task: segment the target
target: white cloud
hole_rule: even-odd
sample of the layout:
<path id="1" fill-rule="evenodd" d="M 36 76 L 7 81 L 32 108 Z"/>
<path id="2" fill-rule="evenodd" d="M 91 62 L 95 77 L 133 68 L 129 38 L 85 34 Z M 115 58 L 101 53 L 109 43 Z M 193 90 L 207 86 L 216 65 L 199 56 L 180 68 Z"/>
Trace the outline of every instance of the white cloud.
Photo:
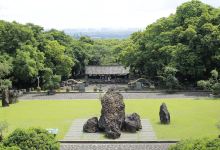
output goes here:
<path id="1" fill-rule="evenodd" d="M 56 28 L 60 29 L 65 28 L 99 28 L 103 27 L 118 28 L 142 28 L 153 22 L 161 17 L 167 17 L 170 13 L 174 13 L 177 6 L 186 1 L 187 0 L 170 0 L 166 1 L 162 0 L 155 0 L 151 1 L 145 0 L 0 0 L 0 18 L 4 20 L 11 21 L 16 21 L 22 23 L 32 22 L 32 23 L 40 25 L 46 28 Z M 220 0 L 203 0 L 203 2 L 210 4 L 219 8 L 220 4 Z"/>

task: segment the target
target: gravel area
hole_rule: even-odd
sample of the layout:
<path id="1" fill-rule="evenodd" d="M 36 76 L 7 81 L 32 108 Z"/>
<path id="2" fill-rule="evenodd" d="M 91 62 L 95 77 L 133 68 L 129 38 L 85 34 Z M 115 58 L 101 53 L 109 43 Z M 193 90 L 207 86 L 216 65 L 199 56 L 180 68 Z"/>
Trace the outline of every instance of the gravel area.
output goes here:
<path id="1" fill-rule="evenodd" d="M 168 150 L 168 147 L 174 143 L 113 143 L 109 144 L 91 143 L 61 143 L 60 150 Z"/>
<path id="2" fill-rule="evenodd" d="M 209 93 L 205 92 L 180 92 L 172 94 L 165 93 L 161 92 L 153 92 L 155 93 L 150 92 L 146 93 L 137 92 L 135 93 L 122 93 L 124 99 L 134 99 L 157 98 L 196 98 L 194 99 L 200 98 L 209 97 Z M 42 94 L 26 94 L 19 98 L 21 100 L 66 100 L 83 99 L 98 99 L 105 93 L 60 93 L 53 95 L 47 95 L 44 93 L 40 93 Z"/>

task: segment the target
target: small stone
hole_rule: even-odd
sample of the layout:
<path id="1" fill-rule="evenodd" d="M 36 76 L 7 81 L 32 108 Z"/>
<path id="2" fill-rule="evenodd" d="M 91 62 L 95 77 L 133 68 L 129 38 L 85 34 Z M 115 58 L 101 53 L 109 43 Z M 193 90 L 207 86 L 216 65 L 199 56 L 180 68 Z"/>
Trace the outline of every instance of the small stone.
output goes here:
<path id="1" fill-rule="evenodd" d="M 162 103 L 161 107 L 160 105 L 160 113 L 159 111 L 160 120 L 161 124 L 169 124 L 170 122 L 170 114 L 165 103 Z"/>
<path id="2" fill-rule="evenodd" d="M 93 118 L 88 119 L 86 123 L 85 123 L 83 127 L 83 131 L 89 133 L 94 133 L 98 131 L 99 130 L 98 127 L 98 118 L 97 117 L 93 117 Z"/>
<path id="3" fill-rule="evenodd" d="M 141 130 L 139 129 L 143 129 L 142 128 L 140 117 L 137 113 L 134 113 L 130 115 L 125 118 L 124 126 L 124 130 L 128 132 L 135 133 L 135 132 Z"/>

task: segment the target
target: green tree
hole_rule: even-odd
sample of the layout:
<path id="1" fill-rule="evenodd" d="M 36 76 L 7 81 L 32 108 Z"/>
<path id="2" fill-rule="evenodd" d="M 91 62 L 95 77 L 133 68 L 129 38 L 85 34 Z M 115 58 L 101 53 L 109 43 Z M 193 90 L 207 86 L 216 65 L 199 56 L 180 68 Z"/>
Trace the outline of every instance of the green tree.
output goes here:
<path id="1" fill-rule="evenodd" d="M 9 55 L 5 54 L 2 53 L 0 56 L 0 91 L 4 90 L 5 89 L 10 88 L 12 85 L 11 81 L 8 79 L 7 78 L 7 77 L 10 73 L 12 70 L 12 59 Z"/>
<path id="2" fill-rule="evenodd" d="M 65 54 L 65 46 L 60 45 L 57 41 L 47 41 L 47 44 L 45 45 L 44 54 L 45 52 L 46 62 L 46 67 L 47 67 L 51 68 L 54 74 L 61 75 L 61 76 L 66 78 L 70 76 L 71 71 L 73 64 L 74 66 L 73 58 Z"/>
<path id="3" fill-rule="evenodd" d="M 50 68 L 44 68 L 41 72 L 42 80 L 43 88 L 48 90 L 51 91 L 55 91 L 53 90 L 58 89 L 60 88 L 61 76 L 62 75 L 54 75 L 52 69 Z"/>
<path id="4" fill-rule="evenodd" d="M 164 78 L 166 89 L 167 87 L 169 91 L 172 91 L 173 89 L 178 88 L 179 84 L 179 81 L 178 80 L 175 76 L 178 70 L 172 67 L 171 67 L 168 66 L 164 68 Z"/>
<path id="5" fill-rule="evenodd" d="M 7 53 L 12 54 L 16 53 L 16 49 L 20 48 L 21 45 L 26 44 L 36 45 L 37 44 L 32 30 L 24 25 L 19 24 L 15 22 L 11 23 L 3 21 L 0 21 L 0 50 Z"/>
<path id="6" fill-rule="evenodd" d="M 210 71 L 216 68 L 220 68 L 220 31 L 219 25 L 220 19 L 220 9 L 209 6 L 197 0 L 193 0 L 180 5 L 177 9 L 176 13 L 165 18 L 161 18 L 152 24 L 148 25 L 144 31 L 139 31 L 131 35 L 130 40 L 133 40 L 128 47 L 123 49 L 120 53 L 120 59 L 124 65 L 132 67 L 132 70 L 140 74 L 153 78 L 160 75 L 162 73 L 165 66 L 174 66 L 178 71 L 176 77 L 183 83 L 190 83 L 194 85 L 198 80 L 208 78 Z"/>
<path id="7" fill-rule="evenodd" d="M 38 76 L 40 69 L 41 71 L 44 67 L 44 59 L 45 61 L 44 53 L 40 52 L 37 48 L 32 46 L 33 45 L 24 45 L 19 49 L 17 49 L 15 59 L 14 57 L 13 66 L 13 72 L 16 77 L 17 77 L 18 81 L 18 82 L 22 82 L 27 84 L 28 86 L 28 82 L 30 82 Z"/>

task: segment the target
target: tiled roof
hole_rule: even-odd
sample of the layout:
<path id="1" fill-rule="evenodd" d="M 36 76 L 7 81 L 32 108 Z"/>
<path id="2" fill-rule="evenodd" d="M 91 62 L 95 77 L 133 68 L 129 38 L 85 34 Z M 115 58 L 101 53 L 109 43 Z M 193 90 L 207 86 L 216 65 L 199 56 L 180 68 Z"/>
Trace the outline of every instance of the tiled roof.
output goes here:
<path id="1" fill-rule="evenodd" d="M 104 75 L 108 74 L 115 75 L 125 75 L 129 74 L 129 67 L 125 68 L 125 67 L 120 65 L 117 65 L 113 66 L 86 66 L 85 69 L 85 74 L 88 75 Z"/>

